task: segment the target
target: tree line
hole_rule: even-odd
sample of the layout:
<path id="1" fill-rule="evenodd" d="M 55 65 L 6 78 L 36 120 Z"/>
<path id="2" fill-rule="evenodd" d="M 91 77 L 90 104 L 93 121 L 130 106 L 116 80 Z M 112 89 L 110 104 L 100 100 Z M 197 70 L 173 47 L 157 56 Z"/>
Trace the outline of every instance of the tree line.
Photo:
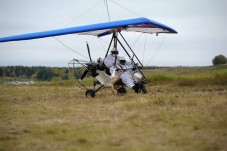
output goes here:
<path id="1" fill-rule="evenodd" d="M 69 69 L 65 67 L 44 67 L 40 66 L 36 67 L 18 66 L 2 66 L 4 67 L 0 67 L 0 77 L 4 77 L 19 78 L 19 77 L 32 79 L 35 80 L 52 81 L 50 80 L 57 78 L 55 79 L 67 80 L 69 79 L 71 75 L 70 74 Z"/>
<path id="2" fill-rule="evenodd" d="M 80 78 L 83 73 L 83 69 L 81 68 L 77 68 L 75 75 L 74 72 L 70 72 L 71 69 L 64 67 L 50 67 L 36 66 L 32 67 L 24 66 L 3 66 L 1 67 L 0 68 L 0 77 L 5 77 L 18 78 L 22 77 L 23 78 L 28 78 L 33 80 L 37 80 L 50 81 L 54 79 L 61 80 L 67 80 L 71 78 Z M 226 64 L 227 64 L 227 58 L 223 55 L 217 55 L 219 56 L 215 56 L 212 61 L 213 65 Z M 150 66 L 146 66 L 148 67 L 144 67 L 144 69 L 151 69 L 162 68 L 164 67 Z"/>

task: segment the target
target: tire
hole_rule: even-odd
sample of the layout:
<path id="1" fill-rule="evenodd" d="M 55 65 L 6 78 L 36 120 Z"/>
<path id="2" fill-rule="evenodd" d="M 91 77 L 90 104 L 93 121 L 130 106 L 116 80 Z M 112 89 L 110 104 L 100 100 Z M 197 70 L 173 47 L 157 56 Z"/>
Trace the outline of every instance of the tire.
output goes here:
<path id="1" fill-rule="evenodd" d="M 127 91 L 126 90 L 124 87 L 120 87 L 122 88 L 117 89 L 117 93 L 120 94 L 126 94 Z"/>
<path id="2" fill-rule="evenodd" d="M 95 91 L 91 89 L 89 89 L 85 92 L 87 93 L 85 94 L 87 98 L 94 98 L 95 96 Z"/>
<path id="3" fill-rule="evenodd" d="M 144 94 L 148 93 L 147 92 L 147 90 L 145 86 L 142 86 L 141 89 Z"/>

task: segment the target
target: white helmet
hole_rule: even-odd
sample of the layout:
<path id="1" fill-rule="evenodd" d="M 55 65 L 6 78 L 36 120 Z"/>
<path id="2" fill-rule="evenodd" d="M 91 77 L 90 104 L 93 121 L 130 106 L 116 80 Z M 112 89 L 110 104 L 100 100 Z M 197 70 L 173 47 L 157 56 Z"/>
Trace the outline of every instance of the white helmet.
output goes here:
<path id="1" fill-rule="evenodd" d="M 137 80 L 142 80 L 142 75 L 140 73 L 136 72 L 137 73 L 134 73 L 133 77 Z"/>
<path id="2" fill-rule="evenodd" d="M 113 51 L 118 51 L 118 49 L 114 47 L 111 49 L 111 53 Z"/>
<path id="3" fill-rule="evenodd" d="M 125 57 L 121 56 L 120 56 L 118 60 L 121 61 L 122 60 L 126 60 Z"/>
<path id="4" fill-rule="evenodd" d="M 118 55 L 118 51 L 117 48 L 113 48 L 111 51 L 111 54 L 116 55 Z"/>

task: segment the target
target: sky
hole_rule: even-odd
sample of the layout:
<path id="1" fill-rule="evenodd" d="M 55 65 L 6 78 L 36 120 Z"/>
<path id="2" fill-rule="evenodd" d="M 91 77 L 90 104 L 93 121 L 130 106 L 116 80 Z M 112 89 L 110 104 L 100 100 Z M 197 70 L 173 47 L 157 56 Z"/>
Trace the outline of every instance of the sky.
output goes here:
<path id="1" fill-rule="evenodd" d="M 214 57 L 221 54 L 227 56 L 227 22 L 227 0 L 221 0 L 154 0 L 107 0 L 108 8 L 104 0 L 40 0 L 38 1 L 24 0 L 17 1 L 13 0 L 0 0 L 0 37 L 43 31 L 65 28 L 104 22 L 126 19 L 141 17 L 145 17 L 164 24 L 176 30 L 179 34 L 160 34 L 157 36 L 153 34 L 123 33 L 128 42 L 141 61 L 146 66 L 210 66 Z M 39 39 L 14 42 L 0 43 L 0 66 L 16 65 L 33 66 L 67 67 L 69 61 L 75 58 L 77 59 L 88 60 L 86 42 L 90 43 L 89 44 L 93 60 L 105 56 L 105 52 L 108 46 L 111 36 L 100 38 L 94 36 L 74 35 L 69 35 Z M 120 55 L 126 56 L 126 54 L 119 47 Z M 107 8 L 110 12 L 108 18 Z"/>

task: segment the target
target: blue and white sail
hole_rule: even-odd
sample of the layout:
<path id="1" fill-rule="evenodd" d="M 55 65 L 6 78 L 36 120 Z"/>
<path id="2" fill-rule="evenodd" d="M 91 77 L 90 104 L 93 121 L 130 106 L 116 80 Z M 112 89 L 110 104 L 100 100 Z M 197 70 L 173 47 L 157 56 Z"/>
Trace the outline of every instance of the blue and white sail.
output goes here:
<path id="1" fill-rule="evenodd" d="M 67 28 L 54 30 L 38 32 L 31 33 L 4 37 L 0 38 L 0 42 L 4 42 L 17 41 L 34 39 L 50 37 L 65 35 L 72 34 L 91 35 L 99 37 L 107 35 L 113 33 L 114 30 L 121 31 L 134 32 L 138 32 L 154 34 L 165 33 L 178 33 L 173 29 L 163 24 L 146 18 L 134 18 L 136 19 L 132 19 L 116 21 L 101 23 L 94 24 L 81 26 Z"/>

